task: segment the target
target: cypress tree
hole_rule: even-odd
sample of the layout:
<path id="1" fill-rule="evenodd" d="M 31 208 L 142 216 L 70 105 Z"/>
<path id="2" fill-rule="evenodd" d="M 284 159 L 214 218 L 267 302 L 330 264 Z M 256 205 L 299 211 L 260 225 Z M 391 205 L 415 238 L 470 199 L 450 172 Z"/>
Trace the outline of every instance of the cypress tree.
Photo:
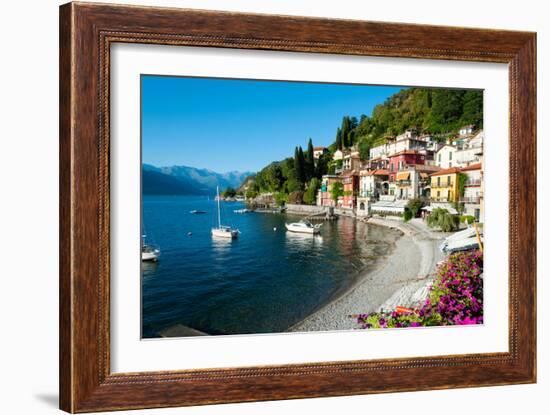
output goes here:
<path id="1" fill-rule="evenodd" d="M 305 181 L 305 165 L 304 154 L 302 149 L 300 145 L 299 147 L 296 147 L 295 154 L 294 165 L 295 167 L 296 177 L 299 182 L 303 184 Z"/>
<path id="2" fill-rule="evenodd" d="M 305 155 L 306 174 L 306 178 L 308 181 L 313 177 L 314 173 L 315 166 L 314 157 L 314 151 L 313 147 L 312 140 L 310 137 L 308 143 L 307 151 Z"/>
<path id="3" fill-rule="evenodd" d="M 336 146 L 338 150 L 342 150 L 343 146 L 341 134 L 341 129 L 339 128 L 337 129 L 336 138 Z"/>

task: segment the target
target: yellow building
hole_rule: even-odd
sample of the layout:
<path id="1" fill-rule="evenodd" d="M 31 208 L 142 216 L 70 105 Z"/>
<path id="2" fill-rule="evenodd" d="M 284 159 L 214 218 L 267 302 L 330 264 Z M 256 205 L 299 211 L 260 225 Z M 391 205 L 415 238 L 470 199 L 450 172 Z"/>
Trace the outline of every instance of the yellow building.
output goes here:
<path id="1" fill-rule="evenodd" d="M 458 168 L 450 168 L 448 169 L 441 170 L 431 175 L 431 189 L 430 196 L 432 202 L 455 202 L 459 201 L 458 174 L 461 170 Z"/>

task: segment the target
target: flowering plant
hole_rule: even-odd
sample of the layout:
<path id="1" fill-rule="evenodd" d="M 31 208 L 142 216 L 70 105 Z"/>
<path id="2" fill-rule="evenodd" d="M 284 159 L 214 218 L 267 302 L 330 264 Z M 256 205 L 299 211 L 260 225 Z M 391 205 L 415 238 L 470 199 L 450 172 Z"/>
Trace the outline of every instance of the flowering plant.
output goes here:
<path id="1" fill-rule="evenodd" d="M 415 309 L 400 309 L 390 312 L 383 312 L 367 314 L 360 314 L 356 319 L 362 328 L 390 328 L 428 326 L 483 324 L 483 256 L 479 250 L 471 251 L 452 254 L 439 266 L 436 279 L 430 288 L 428 296 L 420 307 Z"/>

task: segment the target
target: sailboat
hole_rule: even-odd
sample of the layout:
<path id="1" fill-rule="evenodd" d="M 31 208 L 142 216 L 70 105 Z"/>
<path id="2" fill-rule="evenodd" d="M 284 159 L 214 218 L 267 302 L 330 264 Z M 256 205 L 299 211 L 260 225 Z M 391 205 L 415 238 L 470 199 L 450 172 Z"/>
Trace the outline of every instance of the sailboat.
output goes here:
<path id="1" fill-rule="evenodd" d="M 217 199 L 218 226 L 212 229 L 212 236 L 224 238 L 235 239 L 238 237 L 239 232 L 237 229 L 233 229 L 229 226 L 222 226 L 221 222 L 220 203 L 219 188 L 217 185 L 217 195 L 216 199 Z"/>
<path id="2" fill-rule="evenodd" d="M 155 246 L 156 245 L 146 244 L 145 241 L 146 235 L 142 235 L 143 239 L 143 242 L 141 252 L 142 261 L 158 261 L 158 259 L 160 255 L 160 251 L 159 247 Z"/>

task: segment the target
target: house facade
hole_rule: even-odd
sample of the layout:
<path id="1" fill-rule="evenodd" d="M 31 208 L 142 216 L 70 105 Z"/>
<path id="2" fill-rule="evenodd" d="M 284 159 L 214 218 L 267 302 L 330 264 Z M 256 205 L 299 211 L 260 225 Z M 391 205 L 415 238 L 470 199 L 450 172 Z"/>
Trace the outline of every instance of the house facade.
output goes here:
<path id="1" fill-rule="evenodd" d="M 462 169 L 462 171 L 467 177 L 464 190 L 464 195 L 460 200 L 464 205 L 464 214 L 474 216 L 477 222 L 483 221 L 482 208 L 483 205 L 482 200 L 482 182 L 483 178 L 482 171 L 482 166 L 480 162 L 476 164 L 473 164 Z"/>
<path id="2" fill-rule="evenodd" d="M 333 200 L 331 191 L 334 183 L 338 182 L 342 182 L 342 177 L 337 175 L 324 175 L 322 178 L 321 187 L 317 194 L 317 206 L 334 207 L 338 204 Z"/>
<path id="3" fill-rule="evenodd" d="M 454 145 L 446 144 L 439 149 L 435 154 L 435 165 L 443 169 L 447 169 L 451 168 L 456 167 L 455 153 L 457 149 Z"/>
<path id="4" fill-rule="evenodd" d="M 459 168 L 453 167 L 455 168 L 443 169 L 431 175 L 431 194 L 430 198 L 432 205 L 447 204 L 458 202 L 459 198 L 458 175 L 460 172 Z"/>
<path id="5" fill-rule="evenodd" d="M 359 190 L 359 175 L 356 171 L 352 170 L 342 175 L 343 180 L 342 181 L 343 185 L 344 195 L 342 199 L 342 203 L 341 207 L 347 209 L 355 209 L 356 205 L 357 197 Z"/>
<path id="6" fill-rule="evenodd" d="M 483 144 L 484 134 L 482 130 L 470 138 L 463 141 L 461 147 L 457 149 L 455 153 L 456 165 L 462 167 L 466 167 L 473 164 L 477 164 L 482 161 L 483 151 Z"/>

